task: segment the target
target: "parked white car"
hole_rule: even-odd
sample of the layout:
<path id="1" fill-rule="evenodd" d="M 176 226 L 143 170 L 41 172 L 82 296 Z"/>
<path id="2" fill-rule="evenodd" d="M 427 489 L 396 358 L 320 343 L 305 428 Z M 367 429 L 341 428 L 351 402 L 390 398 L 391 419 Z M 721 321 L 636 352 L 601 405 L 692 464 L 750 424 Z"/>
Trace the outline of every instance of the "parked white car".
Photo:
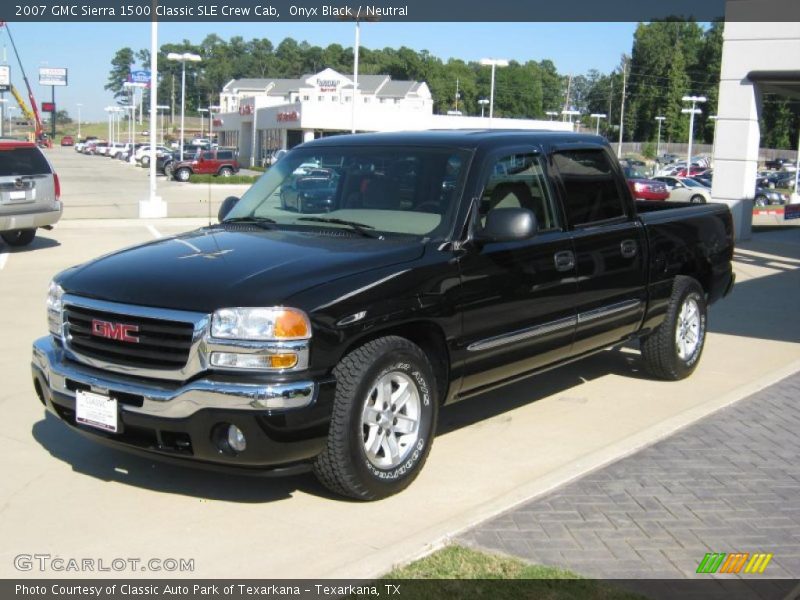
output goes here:
<path id="1" fill-rule="evenodd" d="M 141 162 L 144 156 L 150 154 L 150 148 L 149 144 L 147 144 L 139 148 L 138 148 L 134 154 L 134 158 L 136 162 Z M 171 152 L 171 150 L 165 146 L 157 145 L 155 149 L 156 151 L 156 157 L 162 154 Z"/>
<path id="2" fill-rule="evenodd" d="M 665 183 L 670 191 L 669 201 L 689 202 L 699 204 L 711 202 L 711 190 L 693 179 L 670 176 L 657 176 L 652 179 Z"/>
<path id="3" fill-rule="evenodd" d="M 128 144 L 115 142 L 115 143 L 109 145 L 105 153 L 105 155 L 111 158 L 116 158 L 119 153 L 127 149 Z"/>

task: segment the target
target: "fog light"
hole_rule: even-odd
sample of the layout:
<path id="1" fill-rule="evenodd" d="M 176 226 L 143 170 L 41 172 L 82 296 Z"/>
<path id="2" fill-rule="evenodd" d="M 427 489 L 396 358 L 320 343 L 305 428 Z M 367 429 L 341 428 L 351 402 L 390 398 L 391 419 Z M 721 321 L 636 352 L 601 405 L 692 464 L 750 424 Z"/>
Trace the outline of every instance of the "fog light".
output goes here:
<path id="1" fill-rule="evenodd" d="M 234 425 L 229 425 L 227 435 L 227 441 L 230 448 L 237 453 L 243 452 L 246 448 L 246 440 L 243 432 L 239 428 Z"/>

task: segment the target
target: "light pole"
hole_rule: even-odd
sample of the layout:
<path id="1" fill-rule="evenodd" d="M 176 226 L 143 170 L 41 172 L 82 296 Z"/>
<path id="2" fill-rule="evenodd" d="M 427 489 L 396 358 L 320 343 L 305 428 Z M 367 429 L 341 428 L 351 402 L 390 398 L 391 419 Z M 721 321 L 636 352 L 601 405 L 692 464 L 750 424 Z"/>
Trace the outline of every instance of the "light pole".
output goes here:
<path id="1" fill-rule="evenodd" d="M 82 105 L 81 103 L 77 103 L 78 113 L 78 131 L 77 136 L 80 140 L 81 136 L 81 109 Z"/>
<path id="2" fill-rule="evenodd" d="M 599 126 L 600 120 L 606 118 L 607 116 L 606 114 L 594 113 L 590 115 L 590 117 L 596 119 L 596 135 L 599 135 Z"/>
<path id="3" fill-rule="evenodd" d="M 0 98 L 0 137 L 5 136 L 5 122 L 6 104 L 8 100 L 4 98 Z"/>
<path id="4" fill-rule="evenodd" d="M 214 105 L 209 105 L 208 109 L 209 113 L 209 139 L 213 147 L 214 142 L 213 135 L 213 111 L 220 111 L 220 106 Z"/>
<path id="5" fill-rule="evenodd" d="M 556 111 L 546 111 L 545 114 L 550 117 L 550 121 L 554 121 L 554 117 L 556 117 L 560 114 Z"/>
<path id="6" fill-rule="evenodd" d="M 682 99 L 683 102 L 692 102 L 692 108 L 682 109 L 682 113 L 690 115 L 689 135 L 687 157 L 687 176 L 691 175 L 691 162 L 693 138 L 694 119 L 696 114 L 700 114 L 703 112 L 695 106 L 699 103 L 705 103 L 708 99 L 703 96 L 684 96 Z"/>
<path id="7" fill-rule="evenodd" d="M 485 117 L 484 116 L 484 110 L 486 105 L 489 104 L 489 100 L 485 98 L 479 98 L 478 103 L 481 107 L 481 118 Z"/>
<path id="8" fill-rule="evenodd" d="M 185 118 L 185 95 L 186 73 L 186 62 L 197 62 L 201 61 L 201 57 L 196 54 L 186 52 L 184 53 L 168 53 L 167 58 L 169 60 L 181 62 L 182 69 L 181 82 L 181 113 L 179 153 L 179 158 L 182 162 L 184 158 L 184 140 Z M 254 126 L 255 129 L 255 121 Z"/>
<path id="9" fill-rule="evenodd" d="M 161 113 L 160 116 L 160 143 L 163 147 L 164 143 L 164 115 L 163 111 L 164 111 L 170 108 L 168 105 L 157 105 L 156 107 L 157 111 Z"/>
<path id="10" fill-rule="evenodd" d="M 208 108 L 198 108 L 198 112 L 200 113 L 201 119 L 201 125 L 200 138 L 203 138 L 204 128 L 204 114 L 209 112 Z"/>
<path id="11" fill-rule="evenodd" d="M 491 127 L 493 116 L 493 109 L 495 86 L 495 77 L 496 67 L 506 67 L 509 65 L 509 61 L 505 59 L 500 59 L 484 58 L 479 61 L 482 66 L 491 66 L 491 82 L 490 91 L 489 114 L 489 126 Z"/>
<path id="12" fill-rule="evenodd" d="M 657 159 L 660 155 L 660 148 L 661 134 L 662 124 L 667 118 L 663 116 L 656 116 L 655 119 L 658 123 L 657 142 L 656 155 Z"/>

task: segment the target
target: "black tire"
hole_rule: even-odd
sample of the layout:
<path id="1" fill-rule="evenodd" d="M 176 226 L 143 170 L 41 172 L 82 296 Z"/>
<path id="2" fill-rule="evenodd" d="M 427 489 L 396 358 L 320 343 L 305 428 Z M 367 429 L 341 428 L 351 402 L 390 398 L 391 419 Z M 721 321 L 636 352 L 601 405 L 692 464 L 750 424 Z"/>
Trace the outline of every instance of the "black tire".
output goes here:
<path id="1" fill-rule="evenodd" d="M 366 343 L 347 354 L 333 370 L 337 383 L 333 410 L 326 447 L 314 462 L 314 472 L 321 483 L 335 493 L 361 500 L 375 500 L 395 494 L 407 487 L 420 472 L 429 453 L 435 432 L 438 409 L 437 387 L 432 368 L 425 354 L 417 345 L 402 337 L 387 336 Z M 381 426 L 363 424 L 362 416 L 368 403 L 378 402 L 378 396 L 372 393 L 378 381 L 384 377 L 403 377 L 418 395 L 418 436 L 402 450 L 399 462 L 384 469 L 377 466 L 368 456 L 365 444 L 371 426 L 381 432 Z M 383 408 L 383 416 L 392 412 Z M 379 451 L 386 453 L 381 443 Z M 395 435 L 392 428 L 390 435 Z"/>
<path id="2" fill-rule="evenodd" d="M 698 282 L 691 277 L 679 276 L 675 279 L 664 322 L 640 342 L 644 366 L 651 375 L 662 379 L 674 381 L 688 377 L 696 368 L 703 351 L 706 334 L 707 310 L 704 291 Z M 682 357 L 678 339 L 682 331 L 687 332 L 687 328 L 681 321 L 681 314 L 685 306 L 693 303 L 698 313 L 698 326 L 694 332 L 697 342 L 693 350 Z"/>
<path id="3" fill-rule="evenodd" d="M 222 177 L 231 177 L 233 174 L 233 170 L 229 167 L 223 167 L 218 170 L 218 175 Z"/>
<path id="4" fill-rule="evenodd" d="M 0 234 L 0 237 L 10 246 L 19 247 L 28 245 L 34 240 L 36 232 L 36 228 L 31 229 L 25 229 L 8 231 Z"/>
<path id="5" fill-rule="evenodd" d="M 762 195 L 756 196 L 754 205 L 758 206 L 763 207 L 768 205 L 769 203 L 767 197 Z"/>
<path id="6" fill-rule="evenodd" d="M 144 168 L 148 168 L 150 163 L 150 158 L 147 156 L 143 156 L 140 162 L 141 166 Z"/>
<path id="7" fill-rule="evenodd" d="M 173 173 L 173 167 L 172 163 L 168 163 L 164 166 L 163 170 L 164 174 L 169 178 L 171 178 Z"/>
<path id="8" fill-rule="evenodd" d="M 181 168 L 174 172 L 174 178 L 179 181 L 185 182 L 189 181 L 191 174 L 191 170 L 187 168 Z"/>
<path id="9" fill-rule="evenodd" d="M 699 195 L 695 195 L 690 198 L 690 202 L 696 204 L 705 204 L 706 200 L 704 196 L 697 194 Z"/>

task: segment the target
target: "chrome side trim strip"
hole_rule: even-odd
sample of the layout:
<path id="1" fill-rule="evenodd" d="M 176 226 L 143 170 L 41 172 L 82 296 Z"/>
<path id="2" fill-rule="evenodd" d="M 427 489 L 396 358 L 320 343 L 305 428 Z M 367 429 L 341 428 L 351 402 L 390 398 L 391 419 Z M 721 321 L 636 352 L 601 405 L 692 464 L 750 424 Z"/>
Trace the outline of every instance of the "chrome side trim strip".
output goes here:
<path id="1" fill-rule="evenodd" d="M 580 324 L 591 321 L 638 308 L 643 303 L 639 300 L 629 300 L 602 307 L 586 312 L 580 313 L 577 320 L 579 325 Z"/>
<path id="2" fill-rule="evenodd" d="M 478 351 L 485 350 L 539 336 L 544 335 L 574 326 L 578 323 L 576 317 L 568 317 L 562 319 L 521 330 L 489 338 L 472 343 L 467 348 L 468 351 Z"/>
<path id="3" fill-rule="evenodd" d="M 574 317 L 568 317 L 536 326 L 488 338 L 474 342 L 467 347 L 467 351 L 479 351 L 493 348 L 556 332 L 560 330 L 638 308 L 642 305 L 642 300 L 628 300 L 581 313 Z"/>

